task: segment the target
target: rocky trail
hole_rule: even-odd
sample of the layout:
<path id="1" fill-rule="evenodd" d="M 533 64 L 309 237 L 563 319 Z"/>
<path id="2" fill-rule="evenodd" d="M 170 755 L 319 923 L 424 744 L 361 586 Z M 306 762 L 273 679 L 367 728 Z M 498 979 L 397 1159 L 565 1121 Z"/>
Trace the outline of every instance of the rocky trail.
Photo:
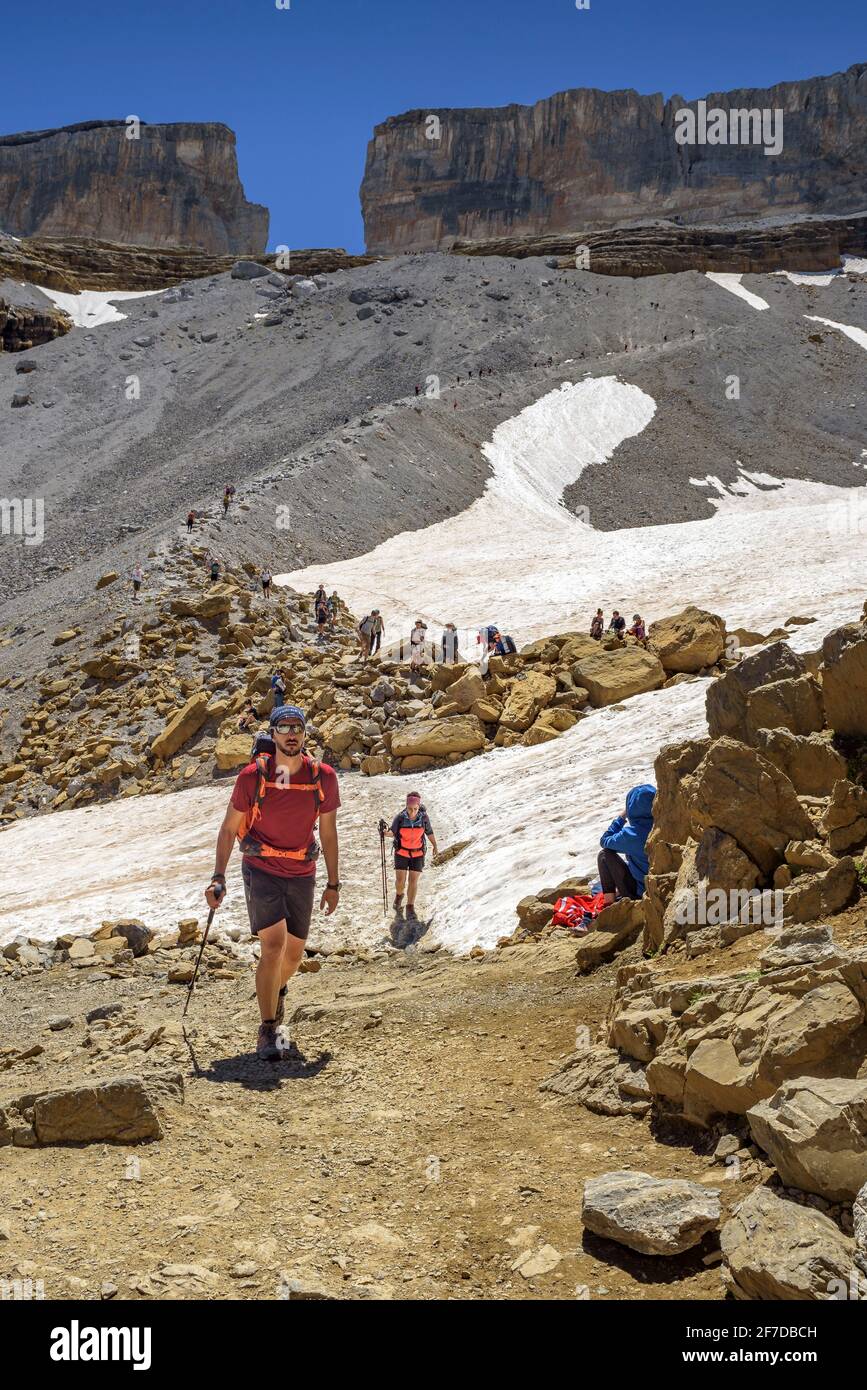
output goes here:
<path id="1" fill-rule="evenodd" d="M 519 1299 L 720 1298 L 722 1290 L 714 1239 L 665 1265 L 581 1230 L 582 1181 L 617 1165 L 718 1186 L 732 1202 L 738 1193 L 706 1135 L 684 1143 L 651 1134 L 642 1119 L 594 1114 L 571 1101 L 539 1093 L 539 1085 L 575 1046 L 576 1028 L 598 1029 L 612 996 L 614 967 L 576 979 L 573 942 L 561 940 L 467 961 L 421 948 L 368 958 L 329 956 L 319 972 L 299 976 L 291 988 L 295 1053 L 285 1062 L 267 1065 L 250 1056 L 255 1010 L 249 969 L 232 981 L 205 976 L 189 1009 L 185 1042 L 180 1017 L 185 988 L 137 973 L 118 986 L 67 966 L 0 988 L 2 1092 L 93 1084 L 103 1076 L 168 1077 L 161 1138 L 145 1143 L 2 1149 L 8 1197 L 0 1224 L 0 1272 L 5 1278 L 43 1278 L 47 1298 L 512 1298 Z M 37 1053 L 9 1065 L 9 1047 Z M 108 1004 L 108 1018 L 85 1020 Z"/>

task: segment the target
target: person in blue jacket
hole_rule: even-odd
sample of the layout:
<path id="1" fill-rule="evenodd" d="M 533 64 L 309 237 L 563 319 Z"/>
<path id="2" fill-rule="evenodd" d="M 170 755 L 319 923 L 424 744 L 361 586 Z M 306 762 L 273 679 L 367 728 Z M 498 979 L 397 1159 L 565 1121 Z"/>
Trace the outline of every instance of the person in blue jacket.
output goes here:
<path id="1" fill-rule="evenodd" d="M 639 899 L 644 893 L 645 879 L 649 866 L 645 845 L 653 824 L 653 802 L 657 788 L 647 783 L 631 788 L 627 796 L 625 814 L 615 818 L 601 838 L 601 848 L 598 858 L 598 868 L 606 906 L 614 902 L 617 897 Z"/>

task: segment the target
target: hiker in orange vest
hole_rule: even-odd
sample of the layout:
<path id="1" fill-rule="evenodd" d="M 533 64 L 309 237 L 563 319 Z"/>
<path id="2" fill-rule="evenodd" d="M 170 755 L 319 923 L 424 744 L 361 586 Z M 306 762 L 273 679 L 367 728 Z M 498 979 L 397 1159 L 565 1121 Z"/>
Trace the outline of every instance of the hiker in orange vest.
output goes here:
<path id="1" fill-rule="evenodd" d="M 438 852 L 435 835 L 419 793 L 413 791 L 407 795 L 405 808 L 395 816 L 391 826 L 391 832 L 394 839 L 394 865 L 396 873 L 394 911 L 399 918 L 403 918 L 403 898 L 405 887 L 407 896 L 406 917 L 409 921 L 416 921 L 415 902 L 419 879 L 425 863 L 425 837 L 430 838 L 435 856 Z"/>
<path id="2" fill-rule="evenodd" d="M 327 883 L 319 905 L 330 916 L 339 903 L 337 812 L 340 802 L 337 773 L 304 754 L 306 719 L 302 710 L 289 704 L 274 708 L 270 717 L 270 739 L 238 776 L 217 840 L 215 870 L 204 895 L 210 908 L 219 908 L 226 897 L 225 872 L 237 837 L 243 857 L 242 873 L 251 932 L 259 941 L 261 954 L 256 973 L 256 990 L 261 1018 L 256 1050 L 260 1059 L 274 1061 L 282 1054 L 277 1031 L 284 1018 L 288 982 L 302 961 L 314 904 L 319 847 L 313 831 L 317 826 L 327 871 Z"/>

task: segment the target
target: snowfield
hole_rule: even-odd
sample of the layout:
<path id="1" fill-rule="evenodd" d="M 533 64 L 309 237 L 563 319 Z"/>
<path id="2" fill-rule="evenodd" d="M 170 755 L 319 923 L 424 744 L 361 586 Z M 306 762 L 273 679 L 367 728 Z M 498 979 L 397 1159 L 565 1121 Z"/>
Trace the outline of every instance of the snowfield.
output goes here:
<path id="1" fill-rule="evenodd" d="M 520 644 L 557 631 L 586 630 L 595 607 L 640 613 L 649 622 L 694 602 L 721 613 L 730 625 L 770 631 L 795 613 L 815 616 L 828 625 L 860 605 L 863 542 L 867 529 L 853 510 L 851 489 L 742 471 L 730 490 L 714 477 L 692 482 L 713 491 L 716 515 L 699 521 L 602 532 L 565 509 L 561 500 L 564 487 L 578 479 L 589 464 L 606 462 L 620 442 L 644 429 L 657 408 L 649 396 L 637 387 L 608 376 L 561 386 L 498 427 L 484 450 L 493 471 L 482 497 L 460 515 L 419 531 L 402 533 L 357 559 L 298 570 L 275 579 L 309 591 L 322 579 L 329 591 L 335 587 L 357 614 L 378 606 L 384 615 L 388 642 L 407 635 L 415 616 L 423 616 L 434 638 L 446 620 L 471 631 L 489 620 L 512 632 Z M 422 575 L 415 599 L 403 597 L 405 575 Z M 769 512 L 785 518 L 782 524 L 769 524 Z"/>
<path id="2" fill-rule="evenodd" d="M 164 289 L 145 291 L 123 291 L 113 292 L 86 290 L 74 295 L 39 286 L 40 292 L 50 299 L 71 317 L 75 326 L 90 328 L 125 319 L 127 315 L 123 314 L 115 307 L 117 302 L 165 293 Z"/>

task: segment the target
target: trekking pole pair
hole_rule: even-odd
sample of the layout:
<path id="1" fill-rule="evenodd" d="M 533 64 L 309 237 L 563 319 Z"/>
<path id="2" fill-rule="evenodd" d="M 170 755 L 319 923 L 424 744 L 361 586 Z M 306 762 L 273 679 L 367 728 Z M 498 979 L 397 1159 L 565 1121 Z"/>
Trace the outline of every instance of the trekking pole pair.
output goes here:
<path id="1" fill-rule="evenodd" d="M 385 844 L 385 837 L 387 826 L 384 819 L 380 819 L 378 827 L 380 839 L 381 853 L 381 862 L 383 905 L 383 911 L 386 915 L 388 908 L 387 898 L 388 896 L 386 859 Z"/>

